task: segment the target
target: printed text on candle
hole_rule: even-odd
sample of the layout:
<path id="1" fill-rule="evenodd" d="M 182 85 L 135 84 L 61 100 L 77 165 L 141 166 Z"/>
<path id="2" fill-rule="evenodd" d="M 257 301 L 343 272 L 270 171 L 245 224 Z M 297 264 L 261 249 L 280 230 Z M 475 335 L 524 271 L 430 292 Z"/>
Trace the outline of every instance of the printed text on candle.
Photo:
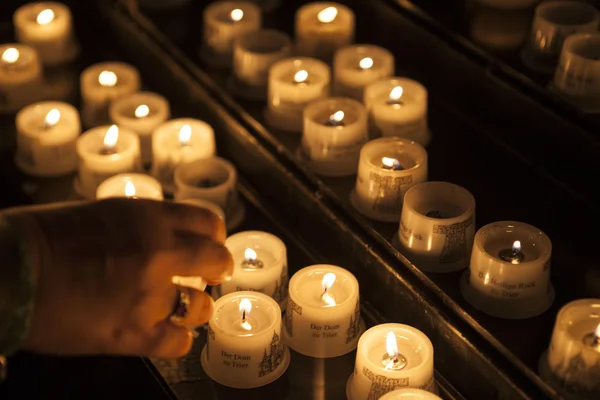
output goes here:
<path id="1" fill-rule="evenodd" d="M 536 287 L 536 283 L 533 281 L 514 284 L 515 283 L 508 283 L 504 281 L 500 281 L 494 277 L 489 276 L 488 274 L 484 274 L 483 272 L 479 272 L 478 277 L 483 280 L 485 285 L 490 287 L 490 293 L 497 296 L 517 298 L 521 294 L 520 292 L 528 289 L 532 289 Z"/>
<path id="2" fill-rule="evenodd" d="M 338 337 L 340 326 L 339 324 L 335 325 L 326 325 L 328 324 L 321 325 L 311 324 L 312 338 L 321 338 L 325 339 Z"/>
<path id="3" fill-rule="evenodd" d="M 222 359 L 224 365 L 230 367 L 243 369 L 248 368 L 249 364 L 247 362 L 251 362 L 251 357 L 242 355 L 229 353 L 225 351 L 221 351 L 221 355 Z"/>

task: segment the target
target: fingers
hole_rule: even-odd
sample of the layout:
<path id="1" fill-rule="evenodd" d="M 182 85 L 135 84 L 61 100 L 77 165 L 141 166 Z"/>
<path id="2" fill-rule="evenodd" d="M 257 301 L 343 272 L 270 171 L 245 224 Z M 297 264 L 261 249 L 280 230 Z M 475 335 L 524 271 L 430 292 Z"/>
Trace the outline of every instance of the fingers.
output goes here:
<path id="1" fill-rule="evenodd" d="M 191 328 L 205 324 L 210 318 L 213 312 L 214 302 L 211 296 L 206 293 L 191 289 L 185 288 L 180 288 L 180 290 L 185 291 L 189 297 L 189 304 L 187 307 L 187 312 L 184 317 L 174 317 L 170 320 L 177 325 Z"/>
<path id="2" fill-rule="evenodd" d="M 179 233 L 191 233 L 197 235 L 203 235 L 208 237 L 218 243 L 224 243 L 226 236 L 226 230 L 225 225 L 219 217 L 208 209 L 194 206 L 189 204 L 167 202 L 163 202 L 163 211 L 167 221 L 168 225 L 172 227 L 173 231 Z"/>
<path id="3" fill-rule="evenodd" d="M 211 283 L 217 283 L 230 278 L 233 272 L 233 258 L 225 246 L 210 239 L 204 236 L 175 235 L 172 243 L 164 256 L 171 260 L 163 263 L 162 269 L 169 274 L 169 282 L 172 275 L 187 276 L 199 276 Z"/>
<path id="4" fill-rule="evenodd" d="M 193 343 L 193 335 L 191 330 L 183 326 L 176 325 L 167 320 L 156 325 L 143 341 L 140 355 L 150 357 L 166 359 L 182 357 L 190 351 Z"/>

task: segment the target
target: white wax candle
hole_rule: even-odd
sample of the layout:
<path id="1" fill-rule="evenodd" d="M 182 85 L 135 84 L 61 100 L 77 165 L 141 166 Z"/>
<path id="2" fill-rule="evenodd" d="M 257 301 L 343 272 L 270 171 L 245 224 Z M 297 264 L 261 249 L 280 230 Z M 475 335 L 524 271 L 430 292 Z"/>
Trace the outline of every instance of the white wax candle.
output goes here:
<path id="1" fill-rule="evenodd" d="M 175 190 L 173 176 L 175 170 L 179 165 L 191 163 L 197 160 L 209 158 L 214 156 L 216 151 L 214 132 L 211 126 L 204 122 L 199 120 L 188 118 L 182 118 L 169 121 L 157 127 L 154 132 L 152 138 L 153 158 L 153 175 L 160 181 L 167 192 L 171 193 Z"/>
<path id="2" fill-rule="evenodd" d="M 296 13 L 295 22 L 295 34 L 297 50 L 300 55 L 319 58 L 327 62 L 331 62 L 333 55 L 337 49 L 354 42 L 355 18 L 354 13 L 347 7 L 339 3 L 327 2 L 313 2 L 300 7 Z"/>
<path id="3" fill-rule="evenodd" d="M 475 199 L 469 191 L 457 185 L 446 182 L 426 182 L 414 186 L 406 192 L 397 236 L 402 250 L 411 261 L 419 268 L 427 272 L 446 273 L 460 270 L 468 267 L 475 233 Z"/>
<path id="4" fill-rule="evenodd" d="M 79 160 L 79 171 L 76 183 L 76 189 L 80 195 L 87 199 L 95 198 L 98 186 L 106 179 L 117 174 L 129 172 L 136 172 L 141 170 L 139 137 L 133 132 L 113 125 L 99 127 L 88 130 L 77 140 L 77 152 Z"/>
<path id="5" fill-rule="evenodd" d="M 420 389 L 409 388 L 411 389 L 400 389 L 390 392 L 379 398 L 379 400 L 443 400 L 435 394 L 424 390 Z"/>
<path id="6" fill-rule="evenodd" d="M 568 398 L 587 398 L 591 399 L 600 397 L 600 381 L 597 374 L 600 369 L 600 299 L 581 299 L 566 304 L 558 313 L 547 355 L 543 356 L 540 365 L 540 372 L 543 378 L 549 382 Z"/>
<path id="7" fill-rule="evenodd" d="M 260 8 L 254 4 L 247 2 L 216 1 L 208 5 L 204 11 L 203 18 L 204 22 L 203 31 L 202 57 L 205 62 L 211 65 L 218 66 L 228 66 L 232 64 L 233 44 L 236 39 L 249 33 L 260 29 L 262 25 L 262 17 Z"/>
<path id="8" fill-rule="evenodd" d="M 28 46 L 19 44 L 7 44 L 0 46 L 0 112 L 5 113 L 9 113 L 14 112 L 29 104 L 41 100 L 43 96 L 39 93 L 43 83 L 42 68 L 37 52 L 32 48 Z"/>
<path id="9" fill-rule="evenodd" d="M 365 400 L 377 398 L 390 391 L 401 388 L 420 388 L 431 392 L 435 391 L 434 372 L 434 357 L 432 343 L 425 334 L 413 327 L 401 324 L 382 324 L 369 329 L 361 337 L 358 344 L 354 373 L 349 380 L 347 388 L 347 396 L 349 400 Z"/>
<path id="10" fill-rule="evenodd" d="M 395 67 L 395 60 L 393 55 L 386 49 L 372 45 L 354 45 L 341 48 L 335 54 L 333 63 L 334 77 L 333 93 L 337 96 L 350 97 L 362 102 L 363 100 L 363 91 L 366 86 L 372 83 L 393 75 Z"/>
<path id="11" fill-rule="evenodd" d="M 406 78 L 397 77 L 373 83 L 365 88 L 364 97 L 364 103 L 368 111 L 372 130 L 380 133 L 384 136 L 397 136 L 409 138 L 425 146 L 429 145 L 430 138 L 427 120 L 427 90 L 419 82 Z"/>
<path id="12" fill-rule="evenodd" d="M 311 58 L 289 58 L 274 63 L 269 72 L 268 103 L 266 114 L 266 118 L 269 124 L 279 129 L 296 132 L 302 132 L 303 110 L 308 103 L 317 99 L 328 97 L 330 89 L 330 68 L 324 62 Z"/>
<path id="13" fill-rule="evenodd" d="M 139 73 L 135 67 L 121 62 L 107 62 L 93 65 L 84 70 L 81 76 L 80 81 L 82 100 L 82 120 L 85 127 L 92 127 L 108 123 L 110 119 L 108 112 L 110 102 L 133 93 L 139 91 L 140 87 L 140 80 Z"/>
<path id="14" fill-rule="evenodd" d="M 552 246 L 549 238 L 540 230 L 530 225 L 513 221 L 502 221 L 489 224 L 483 227 L 476 233 L 470 261 L 470 268 L 463 278 L 461 289 L 466 299 L 476 308 L 486 313 L 500 318 L 513 319 L 521 319 L 536 316 L 547 310 L 554 298 L 554 291 L 550 282 L 550 261 Z"/>
<path id="15" fill-rule="evenodd" d="M 170 118 L 170 109 L 168 101 L 162 96 L 158 94 L 149 92 L 138 92 L 118 99 L 111 103 L 109 110 L 110 119 L 113 123 L 137 133 L 140 138 L 142 161 L 144 165 L 152 163 L 152 136 L 155 130 L 162 124 Z"/>
<path id="16" fill-rule="evenodd" d="M 36 49 L 43 64 L 52 66 L 70 62 L 77 57 L 79 50 L 73 31 L 71 11 L 65 4 L 56 2 L 41 2 L 39 3 L 29 3 L 20 7 L 13 16 L 16 36 L 19 42 L 27 44 Z"/>
<path id="17" fill-rule="evenodd" d="M 17 139 L 17 147 L 16 162 L 18 167 L 26 173 L 36 176 L 57 176 L 71 173 L 77 169 L 78 161 L 76 151 L 76 141 L 81 131 L 81 126 L 78 111 L 70 104 L 59 102 L 43 102 L 30 105 L 20 110 L 16 117 Z"/>
<path id="18" fill-rule="evenodd" d="M 426 150 L 420 144 L 401 138 L 390 137 L 376 139 L 365 144 L 361 150 L 355 189 L 351 196 L 352 203 L 358 211 L 370 218 L 381 221 L 395 222 L 399 220 L 402 207 L 402 201 L 407 190 L 413 186 L 427 180 L 428 168 L 428 158 Z"/>
<path id="19" fill-rule="evenodd" d="M 298 271 L 291 279 L 289 285 L 289 296 L 286 313 L 286 328 L 285 333 L 287 346 L 302 354 L 317 358 L 327 358 L 336 357 L 347 353 L 355 349 L 360 335 L 363 329 L 360 314 L 359 288 L 358 281 L 350 272 L 337 266 L 329 265 L 313 265 Z"/>
<path id="20" fill-rule="evenodd" d="M 152 177 L 144 174 L 133 173 L 127 174 L 120 174 L 107 179 L 99 185 L 96 194 L 96 199 L 103 199 L 116 197 L 139 198 L 159 200 L 163 200 L 163 192 L 160 183 Z"/>
<path id="21" fill-rule="evenodd" d="M 215 302 L 213 315 L 209 321 L 207 342 L 202 352 L 201 361 L 204 370 L 210 378 L 223 385 L 235 388 L 252 388 L 262 386 L 272 382 L 281 376 L 286 370 L 289 364 L 289 352 L 282 340 L 281 310 L 273 299 L 263 294 L 254 292 L 235 292 L 224 296 Z"/>
<path id="22" fill-rule="evenodd" d="M 244 217 L 238 214 L 241 212 L 236 190 L 237 178 L 237 172 L 234 166 L 227 160 L 218 157 L 214 157 L 180 165 L 175 171 L 174 178 L 176 190 L 175 191 L 175 200 L 194 199 L 194 198 L 212 202 L 216 204 L 224 210 L 230 228 L 240 223 L 240 219 Z"/>
<path id="23" fill-rule="evenodd" d="M 276 62 L 290 56 L 292 46 L 290 37 L 286 34 L 277 30 L 265 29 L 246 34 L 235 41 L 234 48 L 234 80 L 230 80 L 230 89 L 236 94 L 242 97 L 257 99 L 262 99 L 266 98 L 268 82 L 268 76 L 270 67 Z"/>
<path id="24" fill-rule="evenodd" d="M 219 288 L 222 295 L 237 291 L 251 291 L 263 293 L 273 298 L 284 310 L 286 305 L 288 282 L 286 245 L 279 238 L 269 233 L 257 231 L 247 231 L 235 234 L 226 239 L 225 245 L 232 255 L 234 262 L 234 270 L 231 280 L 222 282 Z"/>
<path id="25" fill-rule="evenodd" d="M 356 174 L 361 146 L 368 140 L 367 121 L 367 112 L 363 105 L 356 101 L 348 98 L 328 98 L 316 100 L 307 105 L 304 110 L 304 121 L 302 143 L 302 149 L 311 168 L 320 175 L 336 177 Z"/>

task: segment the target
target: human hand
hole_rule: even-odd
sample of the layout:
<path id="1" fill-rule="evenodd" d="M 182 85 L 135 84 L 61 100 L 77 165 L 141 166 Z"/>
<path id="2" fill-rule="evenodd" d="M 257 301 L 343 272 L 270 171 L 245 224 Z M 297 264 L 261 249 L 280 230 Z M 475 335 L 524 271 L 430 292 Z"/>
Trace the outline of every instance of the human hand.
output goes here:
<path id="1" fill-rule="evenodd" d="M 226 236 L 225 226 L 219 218 L 207 210 L 189 205 L 138 199 L 110 199 L 97 202 L 86 202 L 36 208 L 23 208 L 12 212 L 7 218 L 27 232 L 35 246 L 33 251 L 37 282 L 37 288 L 32 323 L 23 348 L 41 353 L 67 355 L 101 354 L 134 355 L 162 358 L 173 358 L 186 354 L 192 346 L 192 332 L 187 327 L 201 325 L 209 320 L 214 303 L 208 293 L 187 289 L 191 302 L 187 315 L 175 321 L 171 318 L 178 295 L 178 289 L 172 282 L 172 276 L 201 276 L 211 284 L 217 284 L 232 275 L 233 259 L 223 244 Z"/>

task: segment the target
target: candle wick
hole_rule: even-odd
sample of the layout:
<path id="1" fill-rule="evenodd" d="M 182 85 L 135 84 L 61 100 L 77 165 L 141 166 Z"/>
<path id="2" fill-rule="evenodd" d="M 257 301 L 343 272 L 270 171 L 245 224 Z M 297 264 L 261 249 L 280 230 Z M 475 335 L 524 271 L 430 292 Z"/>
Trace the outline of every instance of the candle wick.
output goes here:
<path id="1" fill-rule="evenodd" d="M 592 347 L 600 347 L 600 336 L 598 336 L 594 334 L 594 337 L 592 343 Z"/>
<path id="2" fill-rule="evenodd" d="M 242 321 L 245 322 L 246 318 L 246 313 L 245 309 L 242 313 Z"/>

